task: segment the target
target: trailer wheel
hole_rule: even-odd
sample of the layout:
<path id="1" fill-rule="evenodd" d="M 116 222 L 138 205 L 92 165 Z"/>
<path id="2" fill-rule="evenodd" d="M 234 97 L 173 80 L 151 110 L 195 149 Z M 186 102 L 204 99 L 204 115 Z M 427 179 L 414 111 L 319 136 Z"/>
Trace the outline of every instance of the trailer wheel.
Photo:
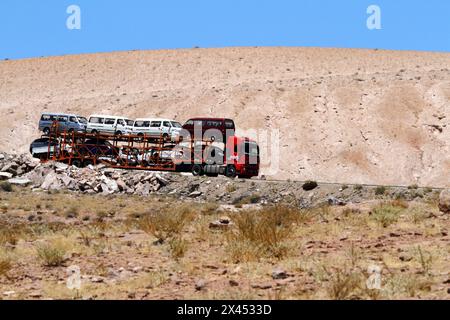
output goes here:
<path id="1" fill-rule="evenodd" d="M 230 178 L 232 178 L 236 177 L 236 167 L 234 165 L 230 165 L 228 166 L 227 167 L 226 172 L 226 176 Z"/>
<path id="2" fill-rule="evenodd" d="M 193 164 L 191 171 L 194 176 L 199 176 L 203 175 L 203 169 L 201 165 L 197 164 L 195 164 L 194 166 Z"/>
<path id="3" fill-rule="evenodd" d="M 88 167 L 90 165 L 94 165 L 94 162 L 91 160 L 86 160 L 83 162 L 83 166 L 86 167 Z"/>
<path id="4" fill-rule="evenodd" d="M 71 161 L 71 165 L 74 166 L 78 167 L 76 168 L 81 168 L 82 166 L 82 164 L 80 160 L 78 159 L 74 159 Z"/>

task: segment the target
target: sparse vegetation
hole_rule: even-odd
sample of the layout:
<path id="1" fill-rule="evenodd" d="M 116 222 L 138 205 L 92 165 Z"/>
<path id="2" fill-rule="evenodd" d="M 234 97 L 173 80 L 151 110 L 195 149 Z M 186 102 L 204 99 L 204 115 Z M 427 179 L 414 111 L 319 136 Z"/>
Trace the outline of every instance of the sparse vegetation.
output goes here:
<path id="1" fill-rule="evenodd" d="M 285 207 L 275 207 L 265 209 L 261 211 L 251 211 L 243 212 L 236 217 L 236 229 L 229 234 L 230 252 L 233 260 L 237 262 L 244 261 L 258 260 L 263 257 L 272 257 L 278 259 L 285 257 L 289 251 L 289 247 L 286 242 L 291 236 L 293 232 L 293 225 L 306 220 L 308 215 L 305 212 Z"/>
<path id="2" fill-rule="evenodd" d="M 402 211 L 404 209 L 397 207 L 396 207 L 390 204 L 382 204 L 380 205 L 375 206 L 377 207 L 372 208 L 372 216 L 374 220 L 378 223 L 384 228 L 385 228 L 398 221 L 399 215 Z"/>
<path id="3" fill-rule="evenodd" d="M 188 246 L 187 242 L 180 237 L 176 237 L 169 240 L 169 246 L 171 255 L 174 259 L 178 259 L 183 257 L 185 254 L 188 248 Z"/>
<path id="4" fill-rule="evenodd" d="M 377 187 L 376 187 L 375 191 L 375 195 L 380 195 L 378 196 L 385 195 L 386 191 L 386 187 L 384 186 L 379 186 Z"/>
<path id="5" fill-rule="evenodd" d="M 61 266 L 65 259 L 64 258 L 66 251 L 64 247 L 58 242 L 52 242 L 54 243 L 39 244 L 36 249 L 38 257 L 41 261 L 44 266 L 50 267 L 54 267 Z"/>
<path id="6" fill-rule="evenodd" d="M 318 187 L 318 183 L 315 181 L 309 180 L 304 183 L 302 187 L 303 187 L 303 190 L 308 191 L 314 190 L 314 189 Z"/>
<path id="7" fill-rule="evenodd" d="M 12 283 L 19 299 L 26 299 L 30 293 L 27 283 L 16 279 L 16 275 L 35 274 L 39 276 L 42 298 L 73 299 L 75 294 L 68 291 L 62 280 L 67 278 L 65 266 L 78 265 L 86 277 L 79 298 L 108 299 L 132 299 L 245 297 L 275 299 L 364 299 L 445 298 L 447 293 L 441 290 L 447 268 L 442 238 L 449 228 L 448 221 L 438 214 L 433 192 L 426 196 L 426 201 L 412 200 L 409 191 L 404 188 L 392 192 L 384 198 L 341 206 L 321 205 L 315 204 L 308 210 L 288 206 L 302 204 L 295 193 L 288 201 L 276 206 L 257 205 L 242 209 L 230 206 L 219 206 L 220 202 L 204 202 L 190 199 L 174 205 L 173 199 L 163 197 L 99 196 L 42 193 L 25 190 L 1 194 L 2 203 L 9 208 L 0 225 L 0 277 L 6 280 L 0 286 L 0 292 L 9 291 Z M 381 262 L 375 262 L 382 270 L 382 290 L 367 289 L 367 267 L 380 258 Z M 295 285 L 287 284 L 281 291 L 270 275 L 278 266 L 296 279 Z M 200 279 L 205 279 L 207 290 L 189 290 Z M 224 228 L 211 228 L 211 222 L 230 221 Z M 66 212 L 74 207 L 79 214 L 74 218 L 66 218 Z M 328 194 L 329 190 L 324 186 L 314 194 Z M 408 197 L 390 200 L 403 191 Z M 188 290 L 174 290 L 181 285 Z M 363 192 L 362 197 L 370 196 L 370 192 Z M 256 188 L 255 193 L 267 195 Z M 36 217 L 31 222 L 27 219 L 32 215 Z M 378 225 L 390 230 L 374 227 Z M 117 277 L 120 281 L 109 281 Z"/>
<path id="8" fill-rule="evenodd" d="M 163 243 L 168 239 L 176 235 L 179 235 L 188 222 L 192 221 L 194 217 L 194 212 L 188 207 L 183 206 L 181 207 L 176 207 L 171 210 L 159 210 L 155 212 L 147 214 L 141 221 L 140 228 L 144 231 L 152 235 L 156 238 L 158 242 Z"/>
<path id="9" fill-rule="evenodd" d="M 14 191 L 13 188 L 12 184 L 6 181 L 2 181 L 1 183 L 0 181 L 0 190 L 4 191 L 5 192 L 12 192 Z"/>

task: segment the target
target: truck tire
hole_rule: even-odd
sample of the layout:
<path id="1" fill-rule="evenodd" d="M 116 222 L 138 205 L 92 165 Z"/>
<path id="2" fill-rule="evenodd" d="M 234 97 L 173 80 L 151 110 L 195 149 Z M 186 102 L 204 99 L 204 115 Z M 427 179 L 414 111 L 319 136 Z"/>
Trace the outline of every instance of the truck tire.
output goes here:
<path id="1" fill-rule="evenodd" d="M 237 174 L 236 173 L 236 167 L 234 165 L 231 165 L 227 166 L 226 172 L 226 176 L 230 178 L 235 178 Z"/>
<path id="2" fill-rule="evenodd" d="M 45 127 L 43 131 L 46 136 L 50 135 L 50 128 L 46 127 L 46 129 Z"/>
<path id="3" fill-rule="evenodd" d="M 193 164 L 191 171 L 194 177 L 195 176 L 199 176 L 203 175 L 203 167 L 201 165 L 197 164 L 195 164 L 194 166 Z"/>

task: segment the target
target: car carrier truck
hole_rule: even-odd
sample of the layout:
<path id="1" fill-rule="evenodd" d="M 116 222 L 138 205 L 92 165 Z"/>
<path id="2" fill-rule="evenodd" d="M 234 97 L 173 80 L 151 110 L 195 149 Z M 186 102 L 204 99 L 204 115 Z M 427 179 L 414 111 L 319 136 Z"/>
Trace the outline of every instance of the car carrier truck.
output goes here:
<path id="1" fill-rule="evenodd" d="M 185 140 L 176 142 L 162 135 L 121 135 L 81 132 L 61 132 L 56 128 L 52 128 L 49 137 L 49 141 L 54 141 L 48 147 L 48 156 L 42 157 L 42 161 L 52 160 L 80 167 L 91 165 L 103 164 L 109 167 L 123 169 L 157 171 L 190 172 L 196 176 L 204 175 L 213 176 L 224 175 L 230 177 L 251 178 L 259 175 L 260 161 L 259 148 L 256 142 L 248 138 L 233 136 L 227 138 L 225 143 L 218 143 L 211 140 Z"/>

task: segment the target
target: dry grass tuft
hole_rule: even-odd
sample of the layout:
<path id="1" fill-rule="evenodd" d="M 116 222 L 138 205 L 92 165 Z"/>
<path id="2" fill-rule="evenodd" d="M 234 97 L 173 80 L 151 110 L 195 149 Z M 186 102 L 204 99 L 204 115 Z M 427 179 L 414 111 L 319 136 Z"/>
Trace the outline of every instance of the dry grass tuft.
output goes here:
<path id="1" fill-rule="evenodd" d="M 397 207 L 387 203 L 383 204 L 382 204 L 375 206 L 372 210 L 372 219 L 374 220 L 384 228 L 385 228 L 397 222 L 400 214 L 404 209 L 402 208 Z"/>
<path id="2" fill-rule="evenodd" d="M 142 218 L 139 225 L 142 230 L 149 234 L 153 235 L 160 243 L 164 243 L 168 239 L 180 234 L 185 226 L 194 219 L 194 213 L 190 207 L 184 206 L 179 207 L 175 207 L 171 210 L 161 209 L 153 213 L 148 214 Z"/>
<path id="3" fill-rule="evenodd" d="M 307 212 L 295 209 L 284 207 L 273 207 L 258 211 L 251 211 L 243 212 L 235 217 L 236 229 L 229 233 L 228 246 L 228 250 L 233 261 L 237 262 L 257 260 L 262 257 L 265 257 L 281 259 L 287 255 L 289 251 L 289 246 L 285 243 L 292 235 L 294 230 L 293 226 L 306 220 L 309 216 Z"/>
<path id="4" fill-rule="evenodd" d="M 43 265 L 49 267 L 54 267 L 61 266 L 65 259 L 64 257 L 66 253 L 66 249 L 64 247 L 61 243 L 55 241 L 55 242 L 45 244 L 41 244 L 37 246 L 36 250 L 38 257 L 42 262 Z"/>

